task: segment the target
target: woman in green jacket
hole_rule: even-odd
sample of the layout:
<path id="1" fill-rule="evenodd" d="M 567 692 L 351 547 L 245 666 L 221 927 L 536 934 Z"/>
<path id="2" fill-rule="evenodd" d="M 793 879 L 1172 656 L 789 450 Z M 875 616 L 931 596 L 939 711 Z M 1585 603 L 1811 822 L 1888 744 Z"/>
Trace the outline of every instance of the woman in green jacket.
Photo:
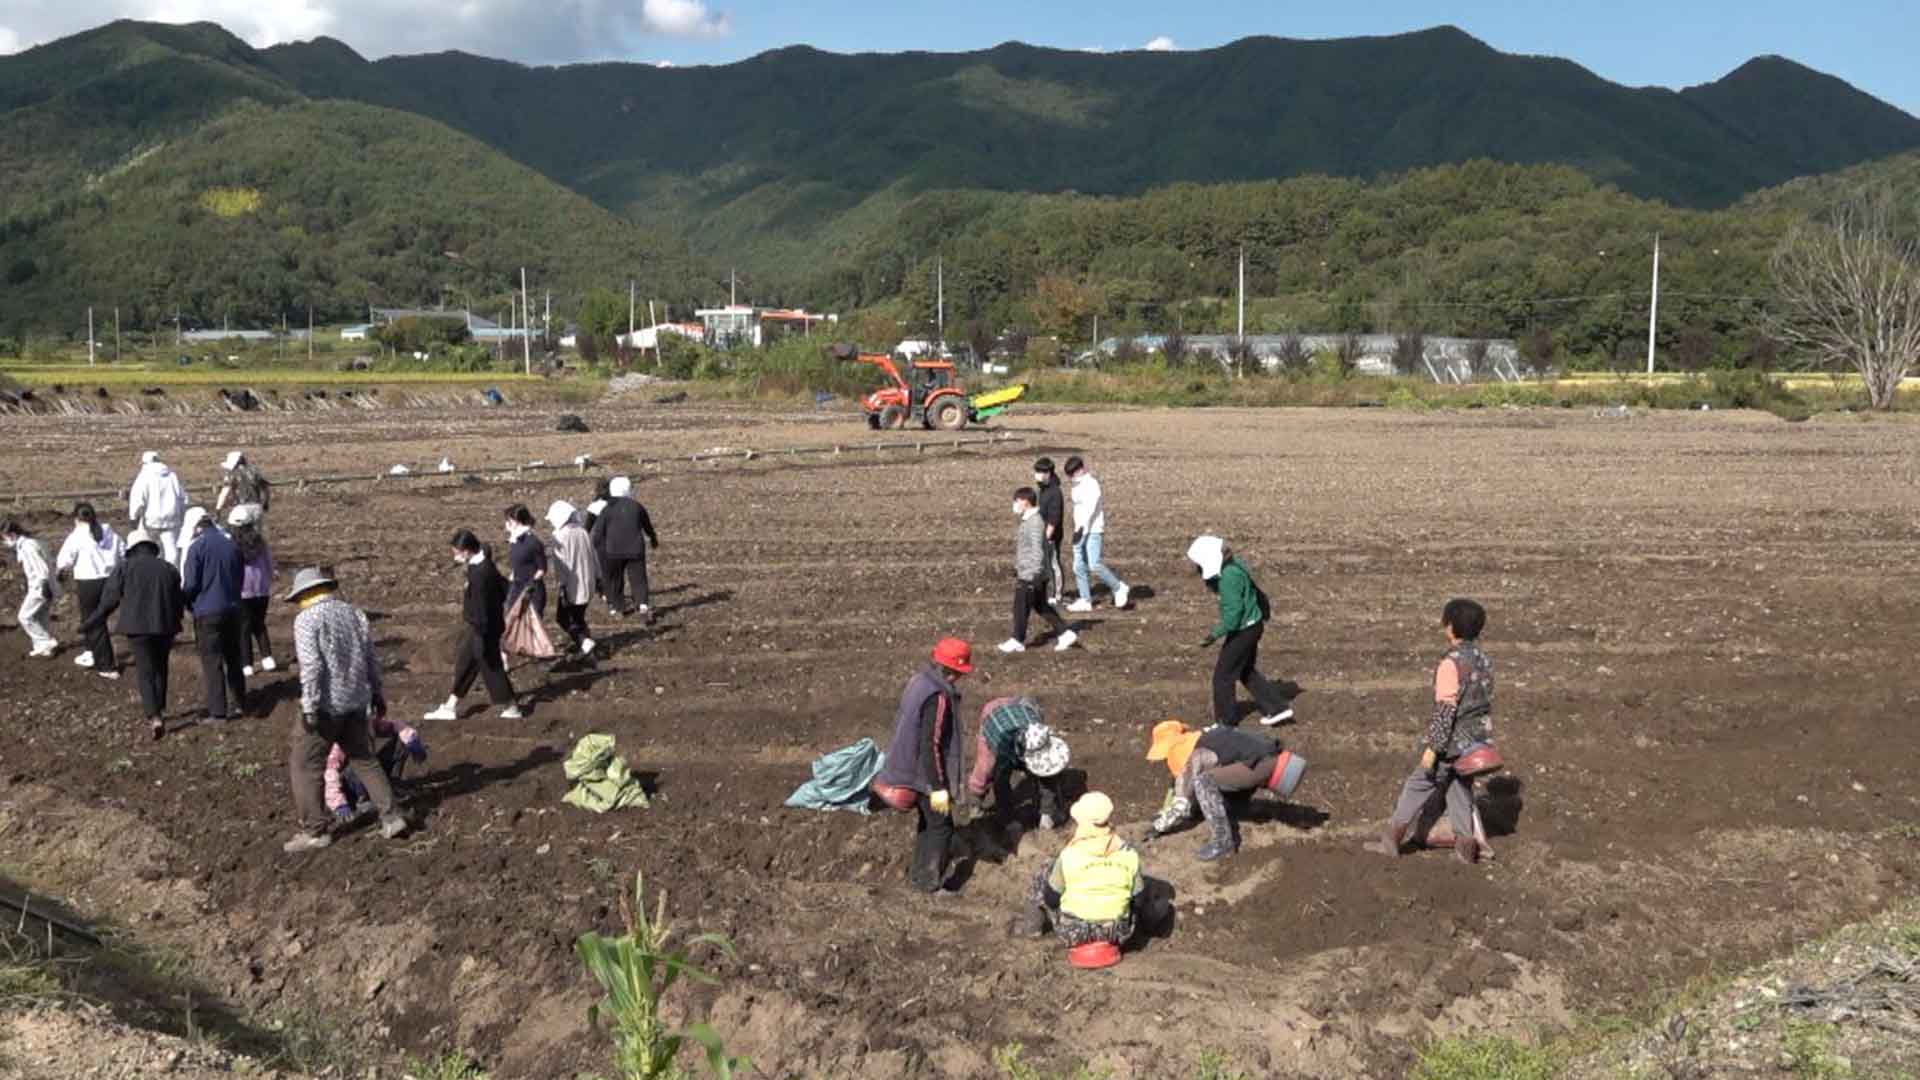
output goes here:
<path id="1" fill-rule="evenodd" d="M 1255 585 L 1248 570 L 1219 537 L 1203 534 L 1191 543 L 1187 557 L 1196 564 L 1206 587 L 1217 594 L 1220 617 L 1201 645 L 1208 648 L 1217 640 L 1222 642 L 1212 679 L 1212 717 L 1215 724 L 1237 727 L 1239 720 L 1235 684 L 1242 683 L 1254 694 L 1263 725 L 1272 726 L 1293 718 L 1293 709 L 1283 692 L 1257 669 L 1258 647 L 1270 611 L 1267 598 Z"/>

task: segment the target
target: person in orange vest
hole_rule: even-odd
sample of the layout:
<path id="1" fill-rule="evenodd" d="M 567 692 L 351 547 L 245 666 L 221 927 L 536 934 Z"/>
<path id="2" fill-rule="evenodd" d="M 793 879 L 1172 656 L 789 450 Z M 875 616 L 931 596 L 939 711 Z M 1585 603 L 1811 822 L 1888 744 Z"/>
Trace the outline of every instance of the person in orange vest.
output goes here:
<path id="1" fill-rule="evenodd" d="M 1218 724 L 1202 730 L 1190 729 L 1178 720 L 1167 720 L 1153 727 L 1147 761 L 1165 761 L 1174 783 L 1151 826 L 1149 840 L 1175 830 L 1190 820 L 1197 806 L 1209 830 L 1209 840 L 1196 855 L 1201 861 L 1213 861 L 1232 854 L 1238 849 L 1238 830 L 1225 801 L 1228 795 L 1250 794 L 1265 787 L 1285 798 L 1296 789 L 1307 765 L 1304 759 L 1283 749 L 1274 739 Z"/>
<path id="2" fill-rule="evenodd" d="M 1077 799 L 1068 812 L 1075 825 L 1074 834 L 1060 853 L 1033 880 L 1028 918 L 1017 927 L 1025 936 L 1039 936 L 1050 920 L 1057 938 L 1069 948 L 1096 942 L 1124 945 L 1134 934 L 1145 885 L 1139 853 L 1110 827 L 1114 806 L 1108 795 L 1091 791 Z"/>

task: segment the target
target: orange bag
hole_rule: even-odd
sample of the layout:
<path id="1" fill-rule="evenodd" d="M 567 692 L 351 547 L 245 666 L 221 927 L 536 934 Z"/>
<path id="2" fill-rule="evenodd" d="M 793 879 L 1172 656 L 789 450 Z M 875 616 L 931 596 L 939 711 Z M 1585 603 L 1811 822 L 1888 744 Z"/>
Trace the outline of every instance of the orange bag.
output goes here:
<path id="1" fill-rule="evenodd" d="M 557 654 L 538 614 L 530 610 L 528 593 L 522 592 L 507 613 L 502 641 L 503 650 L 510 654 L 541 660 L 554 658 Z"/>

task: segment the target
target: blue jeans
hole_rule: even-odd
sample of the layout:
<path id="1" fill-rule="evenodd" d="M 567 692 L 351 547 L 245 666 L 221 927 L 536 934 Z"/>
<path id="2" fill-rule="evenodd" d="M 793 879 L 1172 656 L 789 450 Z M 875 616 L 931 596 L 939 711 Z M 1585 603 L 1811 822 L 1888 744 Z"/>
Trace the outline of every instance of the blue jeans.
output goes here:
<path id="1" fill-rule="evenodd" d="M 1096 576 L 1112 590 L 1117 591 L 1125 584 L 1107 568 L 1101 560 L 1103 533 L 1087 533 L 1074 546 L 1073 569 L 1080 599 L 1091 601 L 1090 574 Z"/>

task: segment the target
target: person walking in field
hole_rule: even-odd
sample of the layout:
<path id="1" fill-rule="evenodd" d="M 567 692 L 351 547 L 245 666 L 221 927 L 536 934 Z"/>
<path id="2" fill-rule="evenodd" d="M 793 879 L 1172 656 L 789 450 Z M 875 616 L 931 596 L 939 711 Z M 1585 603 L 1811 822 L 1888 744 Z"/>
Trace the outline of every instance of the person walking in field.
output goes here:
<path id="1" fill-rule="evenodd" d="M 875 784 L 876 790 L 911 790 L 917 818 L 914 850 L 909 869 L 910 886 L 926 894 L 941 895 L 947 882 L 949 851 L 954 833 L 951 796 L 964 776 L 958 683 L 973 670 L 970 645 L 954 637 L 939 640 L 926 663 L 908 680 L 896 712 L 894 732 Z"/>
<path id="2" fill-rule="evenodd" d="M 218 493 L 214 510 L 216 515 L 230 505 L 234 507 L 251 506 L 257 508 L 256 520 L 263 518 L 270 508 L 271 485 L 257 467 L 250 463 L 242 453 L 236 450 L 229 453 L 221 464 L 225 478 Z"/>
<path id="3" fill-rule="evenodd" d="M 241 592 L 241 610 L 243 629 L 242 674 L 250 679 L 257 671 L 272 672 L 278 668 L 273 653 L 268 624 L 268 612 L 275 569 L 271 549 L 260 529 L 260 511 L 256 503 L 241 503 L 229 515 L 230 534 L 242 557 L 243 573 Z"/>
<path id="4" fill-rule="evenodd" d="M 1064 467 L 1070 485 L 1073 532 L 1072 538 L 1074 553 L 1073 567 L 1079 596 L 1068 608 L 1068 612 L 1081 613 L 1093 611 L 1091 578 L 1096 577 L 1109 587 L 1115 609 L 1125 609 L 1129 603 L 1129 586 L 1106 567 L 1103 561 L 1103 550 L 1106 521 L 1103 492 L 1100 483 L 1077 455 L 1067 458 Z"/>
<path id="5" fill-rule="evenodd" d="M 129 488 L 129 519 L 132 524 L 145 530 L 159 544 L 162 557 L 177 569 L 181 567 L 181 545 L 184 539 L 179 534 L 189 502 L 187 492 L 177 475 L 161 460 L 156 451 L 145 451 L 142 456 L 142 467 Z"/>
<path id="6" fill-rule="evenodd" d="M 171 649 L 180 629 L 185 606 L 179 572 L 162 557 L 159 542 L 145 531 L 136 529 L 127 538 L 125 555 L 109 577 L 97 603 L 78 629 L 82 635 L 104 631 L 108 619 L 118 611 L 117 631 L 124 636 L 135 661 L 137 687 L 153 740 L 164 737 Z"/>
<path id="7" fill-rule="evenodd" d="M 301 686 L 301 707 L 290 732 L 289 775 L 299 828 L 282 847 L 289 854 L 328 848 L 335 816 L 328 810 L 323 793 L 325 766 L 336 744 L 380 814 L 381 834 L 390 840 L 403 834 L 409 826 L 397 809 L 387 775 L 371 747 L 371 726 L 384 720 L 387 707 L 369 622 L 365 614 L 339 596 L 334 576 L 319 567 L 307 567 L 298 572 L 286 599 L 300 607 L 293 626 Z"/>
<path id="8" fill-rule="evenodd" d="M 1058 608 L 1064 599 L 1065 563 L 1062 556 L 1068 531 L 1066 524 L 1065 498 L 1051 458 L 1042 456 L 1034 462 L 1033 475 L 1046 544 L 1048 580 L 1047 597 L 1050 604 Z"/>
<path id="9" fill-rule="evenodd" d="M 631 496 L 632 483 L 628 477 L 614 477 L 609 484 L 610 497 L 595 519 L 591 535 L 602 556 L 609 609 L 620 618 L 637 612 L 648 623 L 652 622 L 647 561 L 649 547 L 657 550 L 659 542 L 647 509 Z M 630 589 L 633 607 L 627 602 Z"/>
<path id="10" fill-rule="evenodd" d="M 10 520 L 0 523 L 0 538 L 14 554 L 22 571 L 25 584 L 23 599 L 17 615 L 19 625 L 30 641 L 29 658 L 51 658 L 58 650 L 58 642 L 46 623 L 56 595 L 54 572 L 39 541 L 20 522 Z"/>
<path id="11" fill-rule="evenodd" d="M 200 656 L 207 723 L 217 726 L 245 712 L 244 636 L 245 620 L 241 602 L 246 570 L 244 558 L 234 540 L 203 513 L 191 524 L 195 531 L 187 541 L 181 578 L 182 596 L 193 616 L 196 642 Z"/>
<path id="12" fill-rule="evenodd" d="M 1023 487 L 1014 492 L 1013 511 L 1018 519 L 1015 538 L 1015 580 L 1012 621 L 1012 636 L 998 647 L 1002 653 L 1017 653 L 1026 651 L 1025 642 L 1030 613 L 1037 613 L 1050 625 L 1056 636 L 1055 650 L 1065 652 L 1077 642 L 1077 634 L 1055 610 L 1048 599 L 1047 560 L 1048 549 L 1037 493 L 1031 488 Z"/>
<path id="13" fill-rule="evenodd" d="M 452 693 L 441 707 L 424 715 L 426 721 L 449 721 L 457 719 L 459 702 L 477 680 L 484 681 L 492 704 L 503 707 L 500 719 L 517 720 L 524 715 L 515 701 L 515 693 L 503 662 L 502 639 L 505 629 L 507 582 L 494 565 L 491 556 L 472 531 L 463 528 L 455 533 L 451 541 L 453 559 L 465 568 L 462 633 L 457 650 Z"/>
<path id="14" fill-rule="evenodd" d="M 83 623 L 97 606 L 109 580 L 125 555 L 122 539 L 100 521 L 92 503 L 80 502 L 73 510 L 74 528 L 63 543 L 56 559 L 56 574 L 70 574 L 73 580 L 78 614 Z M 85 648 L 75 658 L 76 666 L 93 669 L 102 679 L 118 680 L 119 674 L 110 634 L 102 623 L 81 637 Z"/>
<path id="15" fill-rule="evenodd" d="M 1195 563 L 1205 586 L 1217 596 L 1219 618 L 1200 645 L 1203 649 L 1218 641 L 1222 642 L 1212 679 L 1212 721 L 1217 725 L 1237 726 L 1240 718 L 1235 686 L 1239 682 L 1253 692 L 1263 725 L 1272 726 L 1294 718 L 1294 710 L 1282 691 L 1257 669 L 1258 649 L 1271 608 L 1267 597 L 1254 582 L 1245 565 L 1218 536 L 1201 535 L 1188 548 L 1188 559 Z"/>
<path id="16" fill-rule="evenodd" d="M 550 572 L 555 585 L 556 615 L 559 626 L 571 639 L 575 650 L 582 657 L 591 656 L 596 646 L 586 617 L 600 577 L 598 558 L 587 530 L 582 526 L 578 512 L 567 502 L 557 501 L 550 505 L 546 517 L 552 529 Z"/>
<path id="17" fill-rule="evenodd" d="M 1472 765 L 1463 766 L 1463 759 L 1491 740 L 1494 681 L 1491 662 L 1477 644 L 1486 622 L 1485 609 L 1475 601 L 1457 597 L 1444 606 L 1440 625 L 1450 648 L 1434 669 L 1432 709 L 1418 766 L 1403 784 L 1399 798 L 1378 842 L 1368 845 L 1368 849 L 1387 856 L 1398 856 L 1408 835 L 1435 799 L 1443 797 L 1455 856 L 1467 865 L 1492 855 L 1474 805 Z"/>
<path id="18" fill-rule="evenodd" d="M 534 530 L 535 519 L 525 504 L 516 504 L 506 509 L 504 526 L 508 540 L 509 588 L 505 604 L 509 610 L 524 597 L 534 618 L 543 618 L 547 602 L 546 581 L 549 566 L 546 548 Z"/>

